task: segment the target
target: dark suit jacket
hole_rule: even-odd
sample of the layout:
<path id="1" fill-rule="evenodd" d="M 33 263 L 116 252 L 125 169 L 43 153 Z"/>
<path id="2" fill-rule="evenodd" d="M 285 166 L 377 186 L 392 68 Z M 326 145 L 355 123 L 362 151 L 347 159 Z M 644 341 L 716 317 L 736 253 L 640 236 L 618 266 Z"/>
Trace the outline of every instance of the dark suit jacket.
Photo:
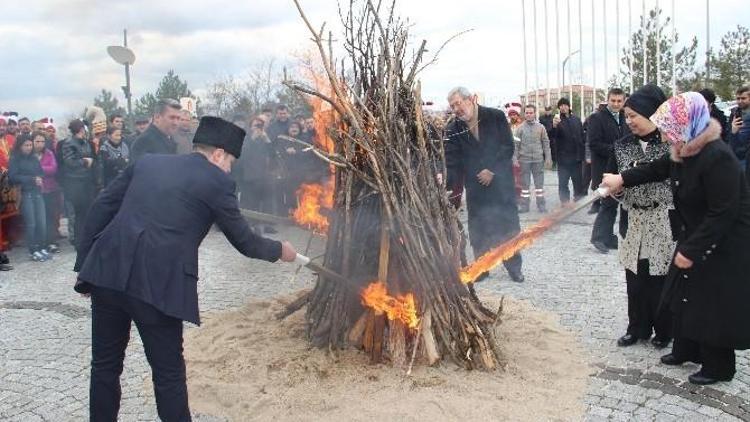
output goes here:
<path id="1" fill-rule="evenodd" d="M 592 155 L 592 159 L 599 159 L 605 163 L 611 159 L 614 155 L 614 145 L 615 141 L 630 133 L 630 131 L 625 121 L 625 116 L 622 110 L 619 113 L 619 123 L 615 119 L 607 108 L 591 115 L 589 119 L 589 124 L 587 128 L 587 135 L 588 141 Z"/>
<path id="2" fill-rule="evenodd" d="M 146 154 L 177 154 L 177 145 L 176 141 L 170 138 L 162 132 L 152 123 L 148 127 L 133 143 L 130 156 L 134 162 Z"/>
<path id="3" fill-rule="evenodd" d="M 148 155 L 129 167 L 102 192 L 92 206 L 84 226 L 74 270 L 79 271 L 77 291 L 85 291 L 89 284 L 120 291 L 154 306 L 165 314 L 200 324 L 197 293 L 198 269 L 198 248 L 211 226 L 216 223 L 234 247 L 245 256 L 274 262 L 281 257 L 281 243 L 261 237 L 252 232 L 239 212 L 234 183 L 230 177 L 199 153 L 179 156 Z"/>

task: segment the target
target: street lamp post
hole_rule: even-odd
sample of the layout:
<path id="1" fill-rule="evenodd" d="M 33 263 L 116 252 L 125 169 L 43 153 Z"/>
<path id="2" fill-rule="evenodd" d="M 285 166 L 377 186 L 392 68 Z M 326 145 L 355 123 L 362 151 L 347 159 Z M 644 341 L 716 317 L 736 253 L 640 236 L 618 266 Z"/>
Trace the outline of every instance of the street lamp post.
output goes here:
<path id="1" fill-rule="evenodd" d="M 580 49 L 573 52 L 572 52 L 566 56 L 562 63 L 562 85 L 564 89 L 565 83 L 565 67 L 569 59 L 574 55 L 580 52 Z M 570 100 L 572 101 L 572 97 Z"/>
<path id="2" fill-rule="evenodd" d="M 107 51 L 111 58 L 115 60 L 118 63 L 125 66 L 126 85 L 121 87 L 127 100 L 127 110 L 128 116 L 132 116 L 132 96 L 130 78 L 130 67 L 135 61 L 135 56 L 132 50 L 127 47 L 127 31 L 125 28 L 123 32 L 124 38 L 124 46 L 108 46 Z"/>

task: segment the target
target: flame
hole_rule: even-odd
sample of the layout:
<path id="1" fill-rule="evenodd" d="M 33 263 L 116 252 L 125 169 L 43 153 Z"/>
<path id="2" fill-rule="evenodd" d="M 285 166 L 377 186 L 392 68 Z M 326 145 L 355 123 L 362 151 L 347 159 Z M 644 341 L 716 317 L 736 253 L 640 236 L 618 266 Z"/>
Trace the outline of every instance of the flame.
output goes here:
<path id="1" fill-rule="evenodd" d="M 554 225 L 563 214 L 563 210 L 541 220 L 536 224 L 524 230 L 513 238 L 490 250 L 469 265 L 461 269 L 459 274 L 461 282 L 465 284 L 473 283 L 481 274 L 494 268 L 501 263 L 509 259 L 521 250 L 529 246 Z"/>
<path id="2" fill-rule="evenodd" d="M 298 207 L 292 211 L 292 218 L 297 224 L 308 227 L 317 233 L 325 234 L 329 226 L 328 218 L 321 211 L 325 209 L 329 210 L 333 208 L 335 183 L 333 166 L 329 166 L 329 173 L 328 180 L 321 184 L 302 184 L 296 192 L 298 199 Z M 318 97 L 310 96 L 308 101 L 313 110 L 313 117 L 316 135 L 315 142 L 315 147 L 332 154 L 335 150 L 334 141 L 328 132 L 335 125 L 335 117 L 333 108 Z M 308 77 L 313 83 L 317 90 L 330 96 L 330 85 L 327 80 L 320 72 L 316 72 L 311 65 L 307 70 Z"/>
<path id="3" fill-rule="evenodd" d="M 419 323 L 419 319 L 417 315 L 415 300 L 412 293 L 408 293 L 404 295 L 399 295 L 395 297 L 389 295 L 385 283 L 379 281 L 375 281 L 367 286 L 361 293 L 362 303 L 365 306 L 371 308 L 379 315 L 385 313 L 388 319 L 392 321 L 396 320 L 401 322 L 412 329 L 416 328 Z"/>
<path id="4" fill-rule="evenodd" d="M 320 212 L 323 209 L 333 209 L 333 180 L 332 178 L 324 184 L 302 184 L 296 192 L 299 201 L 299 205 L 292 213 L 292 217 L 296 223 L 309 228 L 318 233 L 326 233 L 329 226 L 328 218 Z"/>

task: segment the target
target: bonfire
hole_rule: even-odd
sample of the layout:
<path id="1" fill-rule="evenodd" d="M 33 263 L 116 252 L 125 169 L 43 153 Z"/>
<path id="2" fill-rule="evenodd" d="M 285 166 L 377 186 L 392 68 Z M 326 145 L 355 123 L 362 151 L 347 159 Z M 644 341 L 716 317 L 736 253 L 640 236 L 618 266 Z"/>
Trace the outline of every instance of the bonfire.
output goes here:
<path id="1" fill-rule="evenodd" d="M 307 337 L 314 345 L 334 351 L 349 347 L 362 348 L 374 362 L 389 361 L 396 366 L 423 362 L 432 365 L 446 358 L 468 369 L 495 369 L 500 363 L 494 328 L 500 313 L 486 308 L 473 293 L 467 270 L 460 267 L 461 234 L 457 222 L 457 214 L 438 175 L 445 174 L 443 142 L 429 138 L 424 122 L 418 78 L 421 70 L 435 59 L 423 63 L 426 41 L 413 49 L 409 44 L 408 23 L 396 16 L 393 4 L 389 9 L 368 0 L 351 2 L 347 12 L 342 12 L 344 59 L 333 57 L 332 35 L 313 27 L 299 4 L 294 1 L 318 51 L 322 71 L 313 85 L 288 80 L 284 83 L 310 97 L 317 115 L 326 107 L 325 125 L 317 130 L 320 140 L 314 152 L 331 166 L 332 175 L 330 183 L 302 186 L 298 192 L 299 206 L 291 217 L 298 223 L 327 236 L 322 266 L 334 273 L 320 272 L 314 290 L 289 307 L 287 314 L 306 304 Z"/>

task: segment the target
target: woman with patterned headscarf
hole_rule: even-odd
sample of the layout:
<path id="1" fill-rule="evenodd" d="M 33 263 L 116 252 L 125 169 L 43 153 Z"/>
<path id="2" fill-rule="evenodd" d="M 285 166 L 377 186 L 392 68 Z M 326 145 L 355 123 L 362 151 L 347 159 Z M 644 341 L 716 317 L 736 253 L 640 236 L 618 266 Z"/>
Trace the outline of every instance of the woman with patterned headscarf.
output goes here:
<path id="1" fill-rule="evenodd" d="M 750 281 L 750 192 L 733 153 L 720 138 L 721 126 L 715 121 L 710 119 L 708 105 L 699 93 L 689 92 L 668 99 L 650 118 L 660 131 L 663 140 L 670 144 L 670 154 L 647 165 L 635 167 L 618 175 L 606 174 L 602 184 L 615 193 L 623 188 L 669 179 L 676 209 L 680 218 L 680 227 L 676 250 L 662 296 L 662 306 L 669 306 L 675 316 L 673 352 L 660 358 L 665 365 L 679 365 L 691 361 L 702 365 L 700 370 L 688 377 L 693 384 L 711 384 L 732 379 L 735 373 L 735 349 L 750 349 Z"/>

